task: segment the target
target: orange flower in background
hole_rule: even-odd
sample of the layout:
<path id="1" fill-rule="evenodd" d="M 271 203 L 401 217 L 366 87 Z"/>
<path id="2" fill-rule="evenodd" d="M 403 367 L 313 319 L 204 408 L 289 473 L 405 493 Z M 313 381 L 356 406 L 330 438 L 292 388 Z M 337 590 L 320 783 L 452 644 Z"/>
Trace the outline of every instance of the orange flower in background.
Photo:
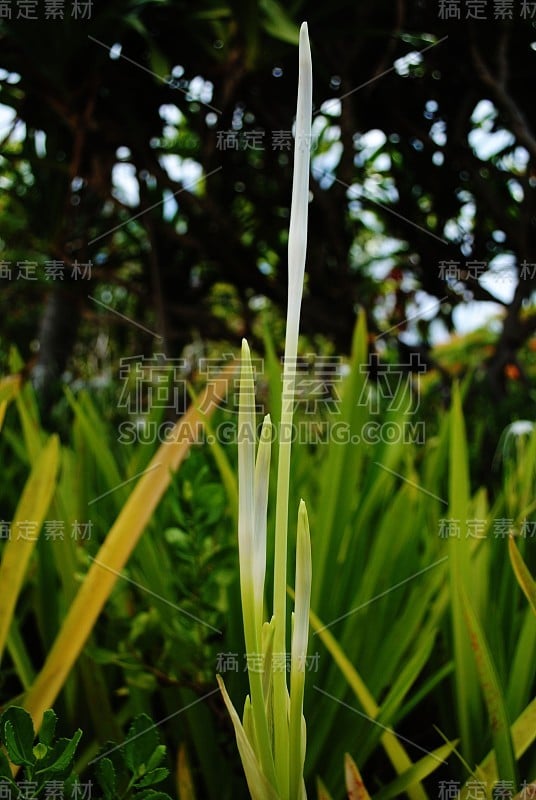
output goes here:
<path id="1" fill-rule="evenodd" d="M 516 364 L 511 363 L 506 365 L 505 364 L 504 372 L 506 377 L 511 380 L 519 380 L 520 376 L 520 370 Z"/>

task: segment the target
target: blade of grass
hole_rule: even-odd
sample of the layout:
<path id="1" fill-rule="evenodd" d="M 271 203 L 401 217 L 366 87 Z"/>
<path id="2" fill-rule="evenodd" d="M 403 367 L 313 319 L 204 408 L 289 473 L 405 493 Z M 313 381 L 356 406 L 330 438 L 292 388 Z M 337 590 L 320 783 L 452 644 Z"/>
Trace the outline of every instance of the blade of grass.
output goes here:
<path id="1" fill-rule="evenodd" d="M 363 456 L 363 447 L 343 446 L 334 441 L 330 445 L 320 484 L 322 488 L 318 505 L 319 511 L 314 528 L 324 533 L 320 536 L 312 537 L 313 561 L 315 568 L 312 590 L 312 605 L 318 608 L 326 593 L 324 586 L 325 576 L 330 564 L 335 564 L 339 542 L 339 536 L 330 535 L 332 531 L 345 531 L 351 507 L 346 498 L 353 496 L 356 490 L 360 462 Z M 348 426 L 351 436 L 360 436 L 367 414 L 366 406 L 357 404 L 356 398 L 360 398 L 364 389 L 365 374 L 359 369 L 366 360 L 367 350 L 367 334 L 365 312 L 361 311 L 354 331 L 350 372 L 342 387 L 341 423 Z"/>
<path id="2" fill-rule="evenodd" d="M 185 743 L 181 742 L 178 752 L 177 765 L 177 788 L 179 800 L 196 800 L 193 779 Z"/>
<path id="3" fill-rule="evenodd" d="M 466 537 L 449 539 L 449 558 L 453 639 L 456 690 L 455 694 L 462 753 L 469 763 L 474 763 L 477 745 L 476 725 L 481 716 L 478 700 L 480 696 L 476 671 L 466 626 L 462 596 L 462 588 L 471 586 L 475 589 L 476 575 L 471 570 L 470 542 Z M 449 502 L 449 518 L 457 520 L 459 525 L 465 525 L 469 515 L 470 482 L 468 464 L 467 444 L 461 399 L 460 388 L 456 383 L 453 390 L 452 403 L 450 415 Z"/>
<path id="4" fill-rule="evenodd" d="M 15 397 L 16 404 L 21 424 L 26 450 L 29 456 L 29 461 L 33 464 L 37 458 L 42 448 L 45 436 L 40 427 L 38 408 L 34 390 L 30 383 L 21 381 L 20 388 Z M 24 363 L 16 350 L 12 349 L 10 353 L 10 370 L 15 373 L 20 373 L 24 367 Z"/>
<path id="5" fill-rule="evenodd" d="M 487 641 L 470 599 L 466 591 L 462 589 L 462 604 L 482 690 L 487 707 L 499 774 L 502 780 L 511 781 L 515 787 L 518 783 L 518 778 L 509 722 L 504 695 L 493 659 L 491 655 Z"/>
<path id="6" fill-rule="evenodd" d="M 22 383 L 20 375 L 16 374 L 14 375 L 10 375 L 0 380 L 0 429 L 2 428 L 6 411 L 10 402 L 17 396 L 20 390 Z"/>
<path id="7" fill-rule="evenodd" d="M 35 672 L 23 640 L 20 633 L 17 619 L 13 616 L 6 642 L 6 646 L 20 681 L 25 690 L 29 688 L 35 677 Z"/>
<path id="8" fill-rule="evenodd" d="M 527 653 L 536 653 L 536 618 L 530 606 L 526 605 L 524 619 L 520 627 L 517 641 L 510 659 L 507 696 L 507 707 L 512 718 L 516 718 L 531 699 L 536 673 L 536 659 L 527 658 Z"/>
<path id="9" fill-rule="evenodd" d="M 517 580 L 529 603 L 534 613 L 536 614 L 536 582 L 531 575 L 515 542 L 514 537 L 510 534 L 509 541 L 509 552 L 510 558 Z"/>
<path id="10" fill-rule="evenodd" d="M 310 610 L 310 619 L 311 625 L 340 669 L 349 685 L 366 714 L 374 720 L 379 716 L 380 709 L 353 665 L 348 659 L 335 639 L 314 612 Z M 386 731 L 381 735 L 381 742 L 397 774 L 402 774 L 410 768 L 413 764 L 403 747 L 392 732 Z M 407 789 L 407 793 L 411 800 L 427 800 L 427 796 L 422 786 L 418 784 Z"/>
<path id="11" fill-rule="evenodd" d="M 531 702 L 514 722 L 511 728 L 511 735 L 515 757 L 519 760 L 533 743 L 536 739 L 536 697 Z M 476 769 L 474 774 L 486 785 L 491 788 L 498 779 L 497 764 L 495 750 L 492 750 Z M 459 796 L 459 800 L 470 800 L 473 795 L 474 787 L 468 782 L 462 789 Z"/>
<path id="12" fill-rule="evenodd" d="M 382 789 L 374 796 L 374 800 L 390 800 L 394 797 L 398 797 L 415 783 L 423 780 L 429 776 L 432 772 L 438 768 L 438 762 L 444 762 L 455 749 L 458 741 L 458 740 L 441 746 L 419 760 L 407 771 L 395 779 L 387 786 Z"/>
<path id="13" fill-rule="evenodd" d="M 2 589 L 0 596 L 0 662 L 3 653 L 12 618 L 30 559 L 36 545 L 40 530 L 55 490 L 60 457 L 59 438 L 53 435 L 35 462 L 22 494 L 12 522 L 12 538 L 6 543 L 0 568 L 0 585 Z M 30 540 L 19 535 L 19 525 L 30 520 L 35 525 Z"/>
<path id="14" fill-rule="evenodd" d="M 316 782 L 317 788 L 317 800 L 332 800 L 332 798 L 324 784 L 320 778 L 317 778 Z"/>

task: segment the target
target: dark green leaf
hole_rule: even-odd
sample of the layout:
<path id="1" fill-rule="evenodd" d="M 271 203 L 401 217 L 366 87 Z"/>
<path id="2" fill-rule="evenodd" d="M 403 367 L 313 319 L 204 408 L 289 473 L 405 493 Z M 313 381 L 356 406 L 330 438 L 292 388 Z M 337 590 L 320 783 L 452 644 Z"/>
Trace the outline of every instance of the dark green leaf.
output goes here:
<path id="1" fill-rule="evenodd" d="M 32 766 L 35 762 L 35 757 L 33 751 L 34 732 L 32 720 L 30 716 L 24 709 L 14 706 L 7 709 L 3 714 L 0 721 L 0 731 L 10 759 L 14 764 Z"/>
<path id="2" fill-rule="evenodd" d="M 112 761 L 107 758 L 102 758 L 98 763 L 95 772 L 97 780 L 103 791 L 106 800 L 111 800 L 115 797 L 116 783 L 116 779 L 115 770 Z"/>
<path id="3" fill-rule="evenodd" d="M 56 727 L 57 720 L 57 716 L 52 709 L 49 709 L 44 712 L 43 721 L 39 733 L 39 741 L 48 747 L 51 747 Z"/>
<path id="4" fill-rule="evenodd" d="M 159 737 L 154 724 L 150 717 L 145 714 L 141 714 L 134 719 L 129 729 L 123 752 L 124 752 L 125 760 L 132 773 L 136 775 L 142 774 L 143 770 L 141 768 L 146 766 L 159 744 Z"/>
<path id="5" fill-rule="evenodd" d="M 11 779 L 11 769 L 7 758 L 4 752 L 0 749 L 0 784 L 2 778 Z"/>
<path id="6" fill-rule="evenodd" d="M 144 791 L 140 793 L 135 793 L 134 796 L 137 800 L 171 800 L 170 796 L 166 793 L 149 789 Z"/>

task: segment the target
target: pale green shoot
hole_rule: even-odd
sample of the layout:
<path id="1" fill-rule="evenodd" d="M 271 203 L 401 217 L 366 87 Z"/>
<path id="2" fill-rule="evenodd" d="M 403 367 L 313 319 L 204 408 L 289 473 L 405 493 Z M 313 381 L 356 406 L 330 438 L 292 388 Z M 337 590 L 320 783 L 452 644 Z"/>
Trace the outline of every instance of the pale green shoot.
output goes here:
<path id="1" fill-rule="evenodd" d="M 270 622 L 263 622 L 266 561 L 267 513 L 272 427 L 269 415 L 265 417 L 255 459 L 255 401 L 252 363 L 247 342 L 242 342 L 238 430 L 239 515 L 238 530 L 242 610 L 250 689 L 241 723 L 220 677 L 218 681 L 235 730 L 239 750 L 251 795 L 256 800 L 302 800 L 306 797 L 303 776 L 306 740 L 303 706 L 311 585 L 311 547 L 306 506 L 301 500 L 298 516 L 294 613 L 291 649 L 290 696 L 286 676 L 286 635 L 287 548 L 291 439 L 294 401 L 294 367 L 296 360 L 306 252 L 312 97 L 312 68 L 306 23 L 300 29 L 299 77 L 293 183 L 288 254 L 289 260 L 287 324 L 286 331 L 276 509 L 273 616 Z"/>

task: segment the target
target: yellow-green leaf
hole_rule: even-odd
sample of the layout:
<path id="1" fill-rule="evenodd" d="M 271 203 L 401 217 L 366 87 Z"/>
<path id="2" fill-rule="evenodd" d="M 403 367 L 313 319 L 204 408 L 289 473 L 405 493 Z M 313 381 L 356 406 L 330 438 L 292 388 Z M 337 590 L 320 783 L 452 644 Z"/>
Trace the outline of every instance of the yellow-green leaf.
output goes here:
<path id="1" fill-rule="evenodd" d="M 310 610 L 310 623 L 315 632 L 319 637 L 341 671 L 364 711 L 373 719 L 377 717 L 380 710 L 373 697 L 355 668 L 346 656 L 338 643 L 314 612 Z M 394 768 L 399 775 L 405 772 L 412 767 L 413 763 L 393 732 L 386 730 L 381 737 L 381 742 Z M 427 800 L 427 795 L 420 783 L 408 788 L 406 794 L 413 800 Z"/>
<path id="2" fill-rule="evenodd" d="M 14 516 L 11 527 L 11 537 L 4 550 L 0 570 L 0 585 L 2 589 L 0 596 L 0 660 L 3 651 L 18 597 L 21 590 L 28 565 L 46 514 L 55 490 L 60 453 L 58 436 L 54 435 L 50 439 L 35 463 L 25 486 Z M 24 530 L 23 525 L 31 522 L 31 529 Z"/>
<path id="3" fill-rule="evenodd" d="M 428 754 L 414 764 L 411 768 L 401 775 L 396 778 L 384 788 L 375 795 L 374 800 L 389 800 L 392 798 L 398 797 L 403 793 L 413 784 L 426 778 L 443 763 L 454 750 L 457 744 L 457 741 L 446 743 Z"/>
<path id="4" fill-rule="evenodd" d="M 530 573 L 512 535 L 509 539 L 509 552 L 511 561 L 516 577 L 521 588 L 526 596 L 533 611 L 536 615 L 536 582 Z"/>
<path id="5" fill-rule="evenodd" d="M 239 752 L 252 800 L 279 800 L 278 795 L 267 779 L 262 771 L 237 713 L 227 692 L 223 681 L 219 675 L 216 675 L 218 684 L 234 728 Z"/>
<path id="6" fill-rule="evenodd" d="M 498 771 L 502 779 L 511 781 L 517 786 L 517 771 L 504 695 L 493 659 L 483 630 L 472 605 L 470 598 L 464 588 L 460 586 L 462 605 L 470 640 L 474 655 L 478 674 L 489 717 L 491 734 L 498 766 Z"/>
<path id="7" fill-rule="evenodd" d="M 511 727 L 511 733 L 515 757 L 519 760 L 536 739 L 536 699 L 535 697 L 515 721 Z M 475 770 L 475 776 L 486 785 L 491 787 L 498 779 L 495 751 L 492 750 Z M 459 800 L 470 800 L 472 790 L 469 782 L 461 790 Z"/>
<path id="8" fill-rule="evenodd" d="M 324 784 L 320 778 L 317 778 L 317 800 L 332 800 L 332 798 Z"/>
<path id="9" fill-rule="evenodd" d="M 196 800 L 195 791 L 186 747 L 183 741 L 179 747 L 177 763 L 177 787 L 179 800 Z"/>

